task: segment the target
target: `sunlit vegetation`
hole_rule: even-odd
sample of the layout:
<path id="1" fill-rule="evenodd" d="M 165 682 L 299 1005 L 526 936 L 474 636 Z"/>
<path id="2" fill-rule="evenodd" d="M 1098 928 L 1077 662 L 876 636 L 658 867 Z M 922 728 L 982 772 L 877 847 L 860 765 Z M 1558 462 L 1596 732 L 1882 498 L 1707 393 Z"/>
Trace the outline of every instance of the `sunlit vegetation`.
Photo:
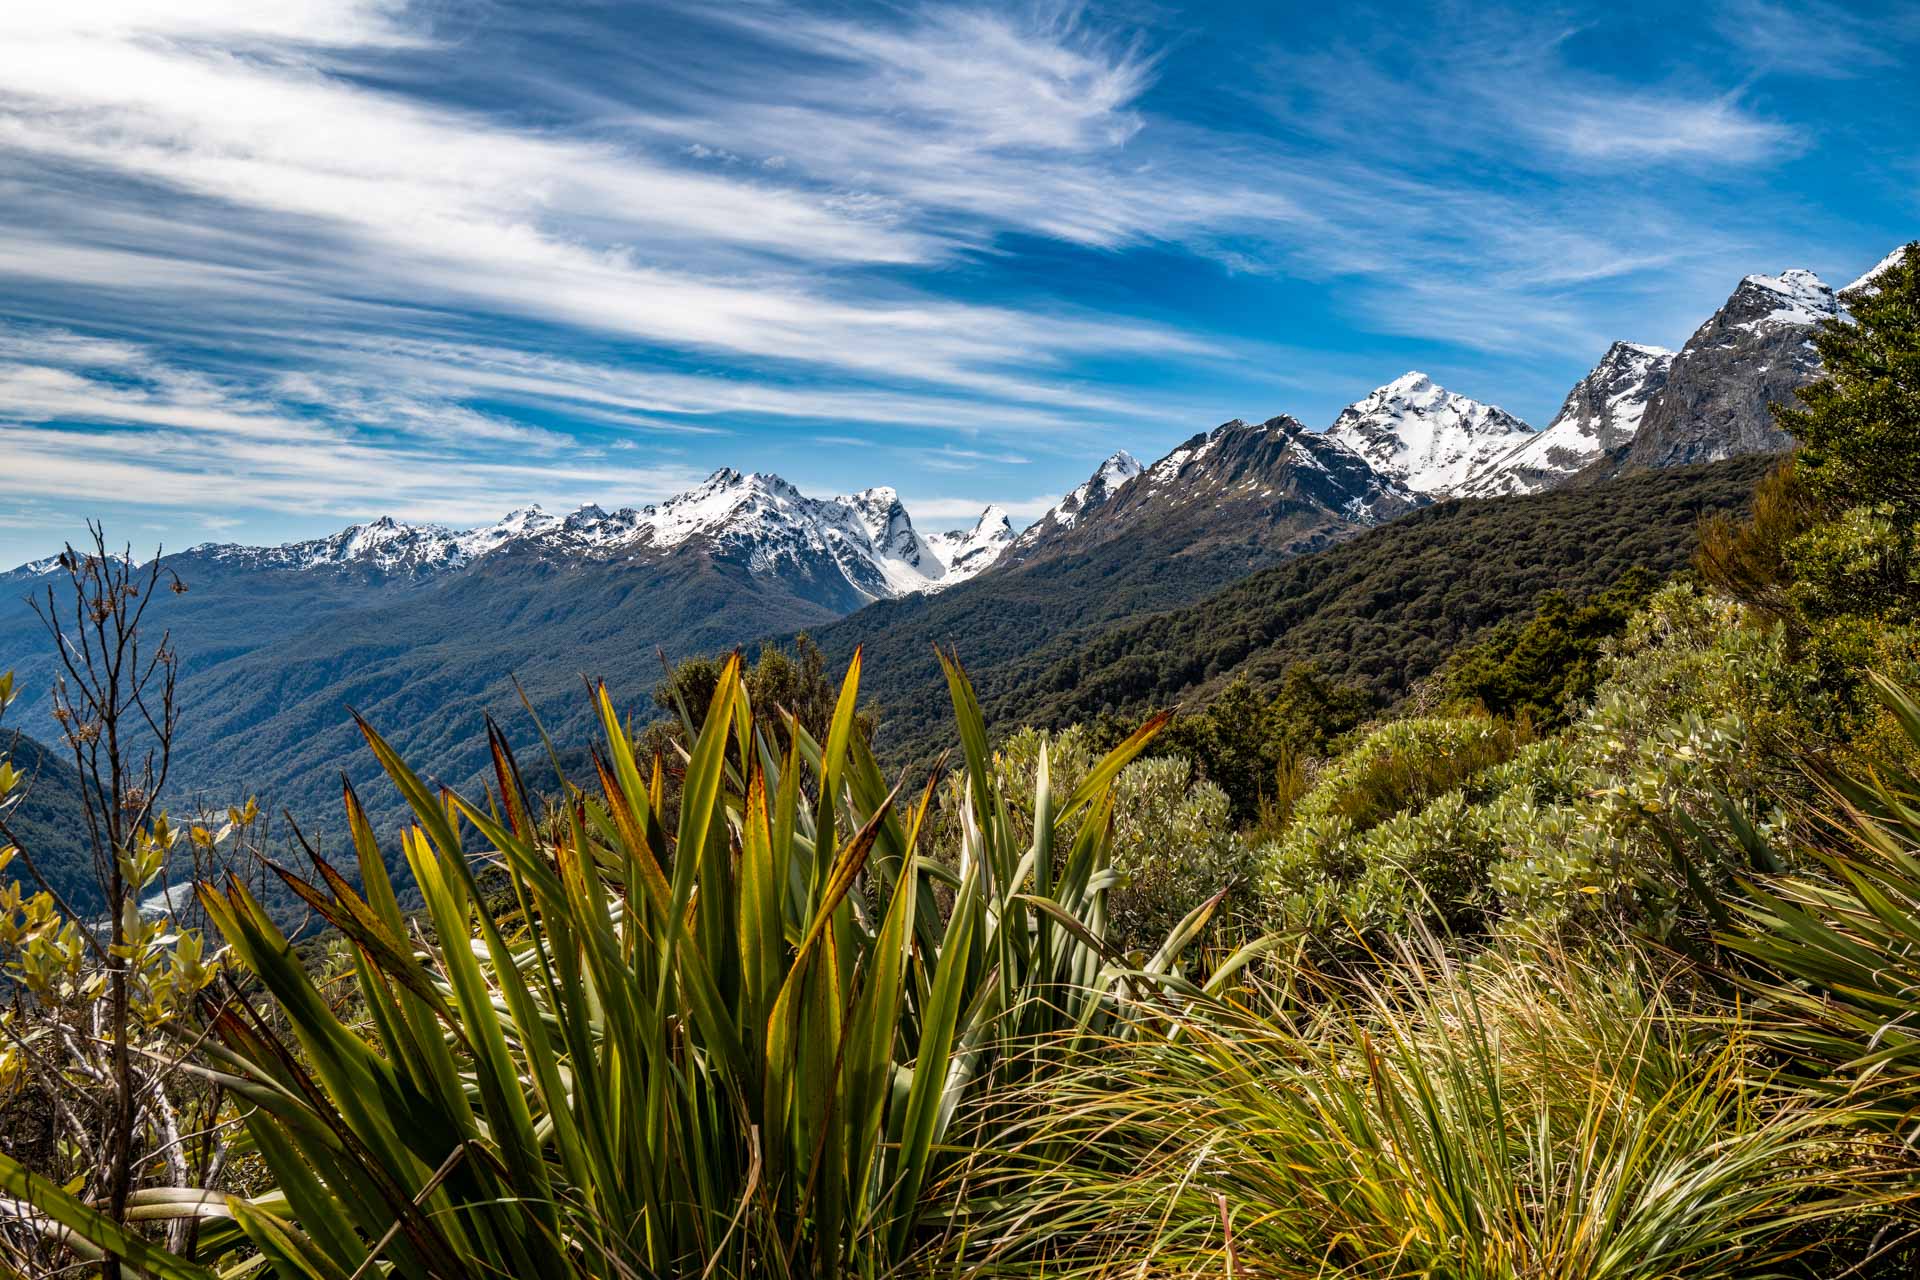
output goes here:
<path id="1" fill-rule="evenodd" d="M 16 1270 L 304 1280 L 463 1276 L 1173 1276 L 1489 1280 L 1910 1277 L 1920 1261 L 1920 583 L 1913 540 L 1920 535 L 1920 254 L 1817 337 L 1830 377 L 1781 419 L 1807 446 L 1703 532 L 1693 565 L 1614 573 L 1473 628 L 1394 692 L 1341 652 L 1291 657 L 1285 635 L 1220 640 L 1239 655 L 1189 680 L 1190 654 L 1145 652 L 1141 688 L 1204 693 L 1177 718 L 1095 701 L 1069 723 L 1043 712 L 991 721 L 954 654 L 940 655 L 951 757 L 890 763 L 864 657 L 836 665 L 810 646 L 679 665 L 659 686 L 671 720 L 630 724 L 597 688 L 593 747 L 486 736 L 491 782 L 464 794 L 428 785 L 369 722 L 358 729 L 410 816 L 393 845 L 350 786 L 341 795 L 353 865 L 286 847 L 269 867 L 252 807 L 186 821 L 163 811 L 165 642 L 145 649 L 154 725 L 132 754 L 88 751 L 143 702 L 111 680 L 70 690 L 66 726 L 105 911 L 63 902 L 33 874 L 38 830 L 19 823 L 22 767 L 0 766 L 0 859 L 19 880 L 0 903 L 0 956 L 10 984 L 0 1085 L 10 1124 L 0 1165 L 0 1250 Z M 131 647 L 139 624 L 125 564 L 98 548 L 73 560 L 77 616 Z M 296 938 L 261 904 L 262 867 L 312 912 Z M 1203 634 L 1168 615 L 1140 622 L 1136 641 Z M 421 909 L 402 909 L 393 866 L 418 883 Z"/>

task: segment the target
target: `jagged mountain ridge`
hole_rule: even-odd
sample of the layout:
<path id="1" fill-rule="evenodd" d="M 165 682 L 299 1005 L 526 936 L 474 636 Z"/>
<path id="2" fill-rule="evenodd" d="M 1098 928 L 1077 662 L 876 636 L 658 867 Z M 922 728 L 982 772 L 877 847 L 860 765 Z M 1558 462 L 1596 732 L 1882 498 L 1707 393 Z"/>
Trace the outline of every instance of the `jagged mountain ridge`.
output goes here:
<path id="1" fill-rule="evenodd" d="M 1123 525 L 1132 514 L 1156 505 L 1290 503 L 1321 508 L 1360 524 L 1374 524 L 1412 509 L 1420 500 L 1403 482 L 1372 467 L 1360 454 L 1330 434 L 1314 433 L 1294 418 L 1283 415 L 1254 426 L 1238 419 L 1192 437 L 1114 493 L 1101 516 L 1102 526 Z"/>
<path id="2" fill-rule="evenodd" d="M 1479 497 L 1538 492 L 1563 482 L 1606 454 L 1631 444 L 1652 401 L 1665 386 L 1675 353 L 1667 349 L 1617 341 L 1589 374 L 1576 384 L 1551 423 L 1507 452 L 1460 487 L 1461 496 Z"/>
<path id="3" fill-rule="evenodd" d="M 947 567 L 947 585 L 957 583 L 991 566 L 1015 541 L 1010 514 L 998 504 L 989 504 L 971 529 L 940 532 L 930 536 L 927 540 L 936 555 Z"/>
<path id="4" fill-rule="evenodd" d="M 384 517 L 320 538 L 268 547 L 205 543 L 188 551 L 235 567 L 268 570 L 345 570 L 413 580 L 469 568 L 488 556 L 512 555 L 604 560 L 660 557 L 698 539 L 722 556 L 741 556 L 754 572 L 766 575 L 822 579 L 826 596 L 851 596 L 853 603 L 948 587 L 988 567 L 1014 539 L 1005 509 L 990 505 L 973 527 L 922 537 L 894 488 L 882 486 L 830 499 L 809 498 L 779 476 L 721 468 L 695 488 L 657 504 L 608 512 L 592 504 L 562 516 L 531 505 L 489 525 L 461 530 L 435 524 L 411 524 Z M 49 571 L 56 563 L 50 559 L 22 567 L 22 571 Z"/>
<path id="5" fill-rule="evenodd" d="M 1725 304 L 1696 330 L 1670 364 L 1666 384 L 1648 407 L 1640 428 L 1623 454 L 1619 470 L 1630 472 L 1786 449 L 1790 440 L 1772 421 L 1771 403 L 1792 403 L 1796 391 L 1819 374 L 1819 356 L 1808 340 L 1815 325 L 1840 313 L 1834 291 L 1811 272 L 1794 268 L 1778 276 L 1750 275 L 1744 278 Z"/>

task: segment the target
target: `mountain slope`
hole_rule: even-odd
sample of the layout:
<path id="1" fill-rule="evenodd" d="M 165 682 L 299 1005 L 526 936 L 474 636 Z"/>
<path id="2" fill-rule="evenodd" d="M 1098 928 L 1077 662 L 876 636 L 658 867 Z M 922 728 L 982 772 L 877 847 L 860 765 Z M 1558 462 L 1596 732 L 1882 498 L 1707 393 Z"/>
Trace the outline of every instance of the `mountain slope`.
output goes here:
<path id="1" fill-rule="evenodd" d="M 895 754 L 924 744 L 923 728 L 944 722 L 944 690 L 933 646 L 952 644 L 978 675 L 1015 662 L 1056 636 L 1186 604 L 1253 571 L 1327 546 L 1420 505 L 1418 496 L 1376 474 L 1352 451 L 1288 417 L 1254 425 L 1236 420 L 1191 438 L 1158 462 L 1109 488 L 1100 478 L 1113 467 L 1111 459 L 1082 489 L 1100 494 L 1013 551 L 991 571 L 942 593 L 882 601 L 811 633 L 831 661 L 845 663 L 857 646 L 865 650 L 863 690 L 880 711 L 882 745 Z M 895 727 L 914 728 L 915 743 L 895 734 Z"/>
<path id="2" fill-rule="evenodd" d="M 1815 324 L 1838 313 L 1834 292 L 1809 271 L 1791 269 L 1779 276 L 1747 275 L 1725 304 L 1694 333 L 1672 361 L 1666 384 L 1647 408 L 1639 432 L 1624 453 L 1620 468 L 1628 472 L 1786 449 L 1791 442 L 1772 422 L 1770 403 L 1792 403 L 1794 392 L 1818 374 L 1819 358 L 1807 340 Z"/>
<path id="3" fill-rule="evenodd" d="M 1397 480 L 1416 493 L 1435 495 L 1451 494 L 1533 433 L 1525 423 L 1510 414 L 1440 387 L 1424 374 L 1410 371 L 1344 409 L 1326 433 L 1330 438 L 1350 447 L 1383 475 Z"/>
<path id="4" fill-rule="evenodd" d="M 1769 458 L 1743 458 L 1710 465 L 1668 469 L 1592 487 L 1433 506 L 1269 568 L 1184 608 L 1095 618 L 983 654 L 971 635 L 916 628 L 915 642 L 953 638 L 973 677 L 990 723 L 1060 725 L 1116 710 L 1132 713 L 1206 696 L 1235 675 L 1270 687 L 1295 661 L 1312 660 L 1337 679 L 1361 683 L 1381 699 L 1397 698 L 1455 648 L 1503 620 L 1528 614 L 1540 592 L 1559 588 L 1577 596 L 1603 588 L 1636 563 L 1665 574 L 1686 565 L 1702 515 L 1744 509 Z M 942 688 L 923 673 L 918 689 L 893 683 L 877 693 L 882 746 L 897 760 L 923 760 L 948 747 Z M 837 624 L 825 634 L 857 632 L 875 607 Z M 902 656 L 890 650 L 867 670 L 880 673 Z"/>
<path id="5" fill-rule="evenodd" d="M 1012 539 L 1004 513 L 988 511 L 972 530 L 922 538 L 893 490 L 878 488 L 835 499 L 810 499 L 778 477 L 721 470 L 700 486 L 659 505 L 608 512 L 592 506 L 561 517 L 530 507 L 484 528 L 462 531 L 381 519 L 319 539 L 273 548 L 206 546 L 166 557 L 164 567 L 186 584 L 185 594 L 164 593 L 149 606 L 149 638 L 164 628 L 181 659 L 179 699 L 183 714 L 174 757 L 175 794 L 188 789 L 220 803 L 257 793 L 271 810 L 289 806 L 308 830 L 330 831 L 338 817 L 338 770 L 346 766 L 381 816 L 397 811 L 347 713 L 357 708 L 424 772 L 464 786 L 484 769 L 484 716 L 525 723 L 515 676 L 555 735 L 582 743 L 591 733 L 580 678 L 604 678 L 625 705 L 643 713 L 663 652 L 672 657 L 722 650 L 762 635 L 818 626 L 873 600 L 962 583 L 991 564 Z M 45 693 L 55 673 L 50 641 L 21 597 L 62 583 L 46 563 L 0 575 L 0 663 L 18 669 L 23 695 L 11 723 L 50 734 Z"/>
<path id="6" fill-rule="evenodd" d="M 1602 457 L 1631 444 L 1653 399 L 1664 389 L 1675 353 L 1661 348 L 1617 341 L 1589 374 L 1577 383 L 1548 427 L 1527 438 L 1460 487 L 1461 495 L 1480 497 L 1536 492 L 1558 485 Z"/>
<path id="7" fill-rule="evenodd" d="M 80 778 L 68 755 L 23 734 L 0 727 L 0 760 L 8 760 L 23 778 L 3 816 L 28 858 L 79 914 L 91 916 L 103 910 L 105 902 L 94 872 L 80 789 Z M 17 881 L 28 896 L 41 888 L 19 855 L 0 874 L 0 883 Z"/>

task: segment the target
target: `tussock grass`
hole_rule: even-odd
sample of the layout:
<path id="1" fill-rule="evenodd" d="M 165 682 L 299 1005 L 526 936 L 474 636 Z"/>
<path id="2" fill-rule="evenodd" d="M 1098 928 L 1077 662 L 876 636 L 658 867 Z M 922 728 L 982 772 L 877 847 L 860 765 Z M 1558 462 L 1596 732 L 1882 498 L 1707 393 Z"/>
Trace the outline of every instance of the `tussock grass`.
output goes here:
<path id="1" fill-rule="evenodd" d="M 1326 986 L 1307 1007 L 1270 988 L 1215 1004 L 1167 1037 L 1113 1043 L 1028 1093 L 1017 1148 L 977 1152 L 946 1189 L 962 1206 L 943 1245 L 942 1263 L 972 1274 L 1623 1280 L 1782 1274 L 1807 1245 L 1806 1226 L 1857 1203 L 1831 1120 L 1773 1085 L 1739 1030 L 1680 1005 L 1654 964 L 1626 947 L 1581 958 L 1552 953 L 1455 962 L 1432 944 L 1406 948 L 1386 976 Z"/>

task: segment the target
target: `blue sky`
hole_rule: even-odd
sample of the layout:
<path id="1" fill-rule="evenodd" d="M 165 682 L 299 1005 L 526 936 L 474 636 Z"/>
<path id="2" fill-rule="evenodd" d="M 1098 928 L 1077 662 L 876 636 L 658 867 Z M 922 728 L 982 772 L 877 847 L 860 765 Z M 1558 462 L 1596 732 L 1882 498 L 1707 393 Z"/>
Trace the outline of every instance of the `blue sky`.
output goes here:
<path id="1" fill-rule="evenodd" d="M 95 515 L 138 547 L 308 536 L 376 515 L 477 524 L 522 503 L 632 505 L 675 493 L 718 465 L 777 471 L 813 493 L 892 483 L 925 529 L 962 525 L 989 500 L 1031 517 L 1117 446 L 1149 458 L 1219 420 L 1290 413 L 1313 425 L 1409 367 L 1544 426 L 1567 389 L 1616 337 L 1677 346 L 1747 272 L 1805 266 L 1842 285 L 1920 227 L 1920 9 L 1735 0 L 1702 6 L 1196 5 L 409 3 L 404 0 L 88 0 L 0 10 L 0 564 L 48 552 Z"/>

